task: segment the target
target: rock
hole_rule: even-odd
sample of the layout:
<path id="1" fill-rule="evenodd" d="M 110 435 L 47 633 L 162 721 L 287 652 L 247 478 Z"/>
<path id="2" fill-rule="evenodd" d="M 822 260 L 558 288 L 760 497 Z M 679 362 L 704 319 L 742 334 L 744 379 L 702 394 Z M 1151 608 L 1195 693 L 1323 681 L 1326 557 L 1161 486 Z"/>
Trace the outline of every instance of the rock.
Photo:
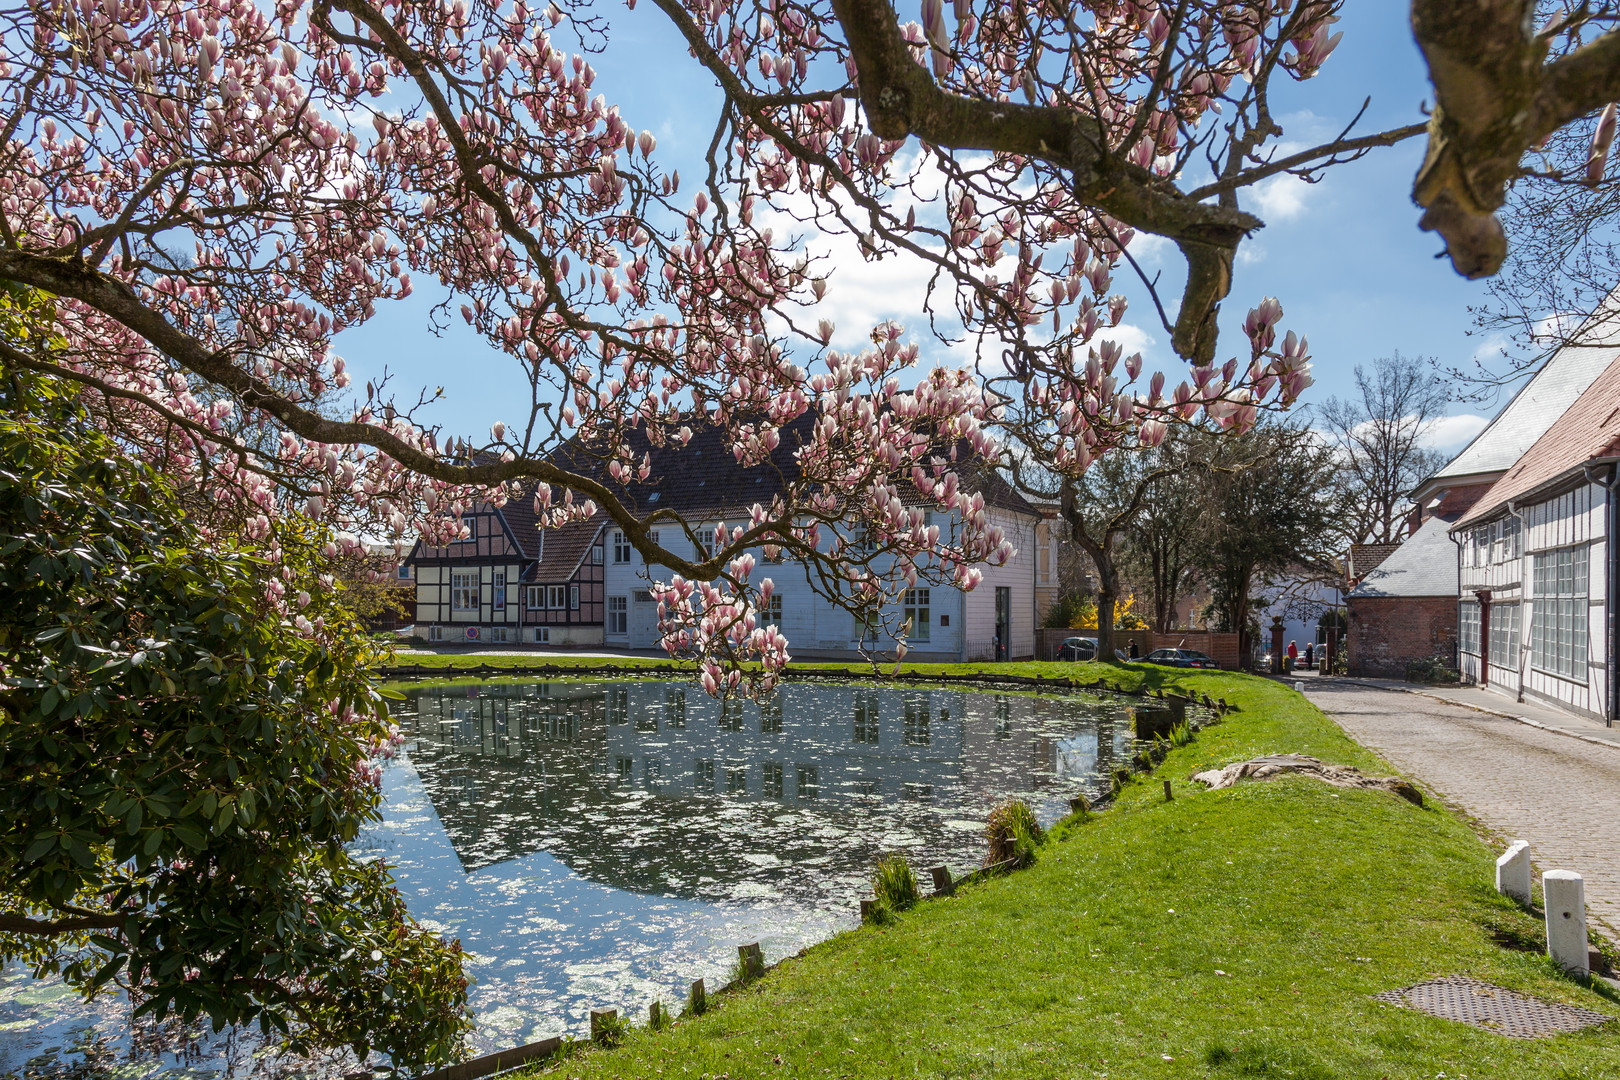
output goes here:
<path id="1" fill-rule="evenodd" d="M 1231 787 L 1243 779 L 1263 780 L 1286 775 L 1306 776 L 1334 786 L 1353 788 L 1387 790 L 1421 807 L 1424 799 L 1416 787 L 1402 779 L 1368 776 L 1351 767 L 1326 763 L 1307 755 L 1283 754 L 1265 756 L 1229 765 L 1224 768 L 1194 774 L 1191 779 L 1206 784 L 1213 790 Z"/>

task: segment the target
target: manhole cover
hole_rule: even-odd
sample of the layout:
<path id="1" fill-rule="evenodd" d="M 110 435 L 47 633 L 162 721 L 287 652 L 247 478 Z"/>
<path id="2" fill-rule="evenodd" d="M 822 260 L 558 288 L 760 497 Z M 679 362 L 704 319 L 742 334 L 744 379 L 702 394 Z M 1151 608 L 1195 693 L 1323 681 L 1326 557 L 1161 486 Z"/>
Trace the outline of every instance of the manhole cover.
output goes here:
<path id="1" fill-rule="evenodd" d="M 1560 1004 L 1528 996 L 1465 976 L 1450 976 L 1375 995 L 1377 999 L 1432 1015 L 1482 1028 L 1511 1038 L 1537 1038 L 1607 1023 L 1612 1018 L 1604 1013 Z"/>

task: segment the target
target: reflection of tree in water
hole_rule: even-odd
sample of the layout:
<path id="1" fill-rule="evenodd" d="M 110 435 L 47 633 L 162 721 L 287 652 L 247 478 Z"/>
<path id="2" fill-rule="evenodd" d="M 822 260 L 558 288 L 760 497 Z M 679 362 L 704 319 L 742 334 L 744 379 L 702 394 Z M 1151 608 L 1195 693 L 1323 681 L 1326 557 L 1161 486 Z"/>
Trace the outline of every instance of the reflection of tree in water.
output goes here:
<path id="1" fill-rule="evenodd" d="M 592 881 L 621 889 L 712 901 L 736 897 L 739 883 L 814 902 L 828 878 L 864 874 L 878 853 L 900 847 L 916 858 L 970 865 L 982 852 L 976 825 L 996 802 L 1015 793 L 1046 804 L 1049 818 L 1077 791 L 1092 789 L 1129 742 L 1126 710 L 1091 699 L 1022 697 L 937 690 L 787 686 L 770 702 L 716 701 L 678 684 L 635 682 L 618 684 L 530 684 L 421 690 L 400 724 L 416 740 L 410 755 L 465 870 L 472 871 L 544 849 Z"/>
<path id="2" fill-rule="evenodd" d="M 18 1067 L 0 1071 L 0 1080 L 104 1080 L 112 1076 L 127 1080 L 183 1075 L 251 1078 L 255 1080 L 291 1080 L 313 1076 L 339 1077 L 352 1074 L 360 1065 L 352 1053 L 345 1050 L 310 1056 L 282 1054 L 270 1049 L 257 1031 L 227 1027 L 216 1034 L 204 1020 L 189 1024 L 174 1018 L 158 1021 L 145 1016 L 126 1020 L 124 1025 L 105 1034 L 92 1024 L 50 1040 L 56 1045 L 43 1048 Z"/>

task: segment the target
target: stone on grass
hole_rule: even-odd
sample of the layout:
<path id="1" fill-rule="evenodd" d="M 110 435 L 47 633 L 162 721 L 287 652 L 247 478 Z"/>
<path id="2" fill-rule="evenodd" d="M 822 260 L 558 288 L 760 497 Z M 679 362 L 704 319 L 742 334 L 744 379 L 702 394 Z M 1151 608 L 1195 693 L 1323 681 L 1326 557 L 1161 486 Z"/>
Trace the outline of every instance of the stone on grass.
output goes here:
<path id="1" fill-rule="evenodd" d="M 1590 974 L 1590 965 L 1584 895 L 1584 881 L 1580 874 L 1566 870 L 1549 870 L 1543 874 L 1543 895 L 1549 956 L 1563 970 L 1582 978 Z"/>
<path id="2" fill-rule="evenodd" d="M 1398 778 L 1368 776 L 1351 767 L 1327 763 L 1306 755 L 1282 754 L 1259 757 L 1229 765 L 1224 768 L 1193 774 L 1191 779 L 1206 784 L 1212 789 L 1228 788 L 1245 779 L 1264 780 L 1281 776 L 1296 775 L 1317 779 L 1332 786 L 1390 791 L 1419 806 L 1423 806 L 1423 797 L 1414 785 Z"/>
<path id="3" fill-rule="evenodd" d="M 1531 892 L 1532 874 L 1529 843 L 1523 840 L 1514 840 L 1496 863 L 1496 885 L 1498 892 L 1527 905 L 1531 903 L 1532 897 Z"/>

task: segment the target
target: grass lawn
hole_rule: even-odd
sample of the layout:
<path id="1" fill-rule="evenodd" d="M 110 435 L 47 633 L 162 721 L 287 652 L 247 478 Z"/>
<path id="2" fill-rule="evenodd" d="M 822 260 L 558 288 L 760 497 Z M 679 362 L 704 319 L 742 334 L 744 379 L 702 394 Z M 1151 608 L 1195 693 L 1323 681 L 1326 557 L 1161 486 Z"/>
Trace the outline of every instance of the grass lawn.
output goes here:
<path id="1" fill-rule="evenodd" d="M 1084 824 L 1060 825 L 1035 867 L 917 907 L 892 925 L 848 932 L 774 968 L 761 982 L 711 1001 L 711 1012 L 657 1033 L 637 1027 L 618 1050 L 584 1050 L 533 1073 L 570 1077 L 1048 1077 L 1525 1078 L 1620 1077 L 1620 1023 L 1543 1040 L 1515 1040 L 1379 1003 L 1373 993 L 1456 972 L 1620 1016 L 1620 999 L 1555 975 L 1545 958 L 1493 944 L 1492 928 L 1536 936 L 1537 921 L 1493 892 L 1492 852 L 1458 818 L 1432 803 L 1422 810 L 1388 793 L 1340 790 L 1296 778 L 1210 792 L 1184 778 L 1196 770 L 1268 752 L 1300 751 L 1386 775 L 1393 771 L 1286 686 L 1250 677 L 1109 665 L 1013 665 L 1019 671 L 1181 686 L 1236 702 L 1241 710 L 1169 757 L 1152 780 L 1129 784 L 1113 808 Z M 1163 777 L 1174 779 L 1175 801 L 1163 802 Z"/>

